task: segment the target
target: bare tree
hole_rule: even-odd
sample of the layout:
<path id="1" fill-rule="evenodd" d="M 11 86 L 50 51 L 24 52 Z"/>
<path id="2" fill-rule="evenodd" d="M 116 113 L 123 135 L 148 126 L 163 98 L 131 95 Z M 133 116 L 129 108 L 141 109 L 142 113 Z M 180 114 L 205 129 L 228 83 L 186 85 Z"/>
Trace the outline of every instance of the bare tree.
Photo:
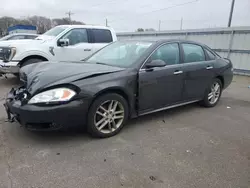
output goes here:
<path id="1" fill-rule="evenodd" d="M 146 28 L 145 31 L 157 31 L 153 28 Z"/>
<path id="2" fill-rule="evenodd" d="M 10 17 L 0 17 L 0 36 L 3 35 L 7 34 L 7 29 L 11 26 L 19 24 L 24 25 L 33 25 L 37 27 L 37 30 L 39 34 L 41 34 L 45 32 L 51 28 L 58 25 L 66 25 L 70 24 L 81 25 L 85 24 L 83 22 L 71 20 L 70 22 L 68 18 L 60 18 L 51 20 L 51 19 L 45 17 L 39 16 L 33 16 L 26 19 L 17 19 Z"/>
<path id="3" fill-rule="evenodd" d="M 29 17 L 28 20 L 29 20 L 31 25 L 35 25 L 37 28 L 38 33 L 41 34 L 50 29 L 51 29 L 52 25 L 52 24 L 51 20 L 45 17 L 39 16 L 31 16 L 33 17 Z"/>
<path id="4" fill-rule="evenodd" d="M 56 18 L 58 19 L 53 19 L 52 21 L 54 26 L 59 25 L 66 25 L 70 24 L 77 25 L 84 25 L 85 23 L 78 21 L 71 20 L 70 22 L 69 18 Z"/>
<path id="5" fill-rule="evenodd" d="M 139 32 L 150 31 L 157 31 L 153 28 L 149 28 L 143 29 L 144 28 L 139 28 L 135 31 Z"/>
<path id="6" fill-rule="evenodd" d="M 18 24 L 18 21 L 15 19 L 11 17 L 1 17 L 0 20 L 0 27 L 1 31 L 3 34 L 3 35 L 7 33 L 7 29 L 11 26 Z"/>
<path id="7" fill-rule="evenodd" d="M 144 29 L 143 28 L 139 28 L 138 27 L 137 32 L 144 32 Z"/>

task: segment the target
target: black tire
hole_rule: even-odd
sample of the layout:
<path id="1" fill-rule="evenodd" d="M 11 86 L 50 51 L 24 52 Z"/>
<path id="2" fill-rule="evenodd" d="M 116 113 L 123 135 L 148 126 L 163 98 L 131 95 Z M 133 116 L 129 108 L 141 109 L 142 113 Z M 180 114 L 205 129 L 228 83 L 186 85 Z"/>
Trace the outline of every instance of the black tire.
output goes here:
<path id="1" fill-rule="evenodd" d="M 29 59 L 21 64 L 21 68 L 28 65 L 35 63 L 41 62 L 45 60 L 43 60 L 38 58 L 31 58 L 33 59 Z"/>
<path id="2" fill-rule="evenodd" d="M 222 92 L 223 89 L 221 80 L 217 78 L 215 78 L 207 89 L 205 93 L 204 98 L 201 102 L 201 105 L 205 107 L 212 107 L 216 106 L 220 99 Z M 215 84 L 218 83 L 220 87 L 219 97 L 218 98 L 216 102 L 215 103 L 211 103 L 209 100 L 209 94 L 211 91 L 212 84 L 213 85 Z"/>
<path id="3" fill-rule="evenodd" d="M 94 137 L 103 138 L 111 137 L 115 135 L 120 132 L 127 120 L 128 120 L 129 112 L 128 102 L 120 95 L 115 93 L 109 93 L 100 96 L 96 99 L 94 101 L 91 106 L 89 110 L 88 115 L 87 129 L 90 134 Z M 123 106 L 124 112 L 124 118 L 121 125 L 114 131 L 109 133 L 104 133 L 98 130 L 96 126 L 95 125 L 95 116 L 96 112 L 101 105 L 106 101 L 110 101 L 108 100 L 113 100 L 117 101 Z"/>

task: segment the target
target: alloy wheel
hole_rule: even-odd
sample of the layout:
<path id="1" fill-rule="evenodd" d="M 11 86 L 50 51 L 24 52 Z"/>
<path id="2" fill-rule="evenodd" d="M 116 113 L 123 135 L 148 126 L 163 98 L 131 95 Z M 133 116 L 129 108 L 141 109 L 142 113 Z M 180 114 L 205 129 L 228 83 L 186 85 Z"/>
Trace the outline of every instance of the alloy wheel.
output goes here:
<path id="1" fill-rule="evenodd" d="M 219 83 L 217 82 L 216 82 L 212 84 L 210 91 L 208 95 L 208 100 L 210 104 L 215 104 L 218 100 L 220 96 L 221 88 Z"/>
<path id="2" fill-rule="evenodd" d="M 94 116 L 94 124 L 99 131 L 105 134 L 111 133 L 118 129 L 122 124 L 124 120 L 124 109 L 123 105 L 119 101 L 113 100 L 108 100 L 101 104 L 97 109 Z"/>

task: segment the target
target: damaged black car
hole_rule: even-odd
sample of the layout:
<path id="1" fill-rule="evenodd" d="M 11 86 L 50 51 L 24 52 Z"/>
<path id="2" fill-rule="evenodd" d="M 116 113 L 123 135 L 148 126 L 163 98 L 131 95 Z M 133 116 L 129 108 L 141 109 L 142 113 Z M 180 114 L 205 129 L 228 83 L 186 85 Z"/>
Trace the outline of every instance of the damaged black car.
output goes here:
<path id="1" fill-rule="evenodd" d="M 233 77 L 233 68 L 230 60 L 222 58 L 216 53 L 205 45 L 189 41 L 175 40 L 162 40 L 158 41 L 120 41 L 110 44 L 83 61 L 79 62 L 48 62 L 36 63 L 23 67 L 20 71 L 20 78 L 24 86 L 11 90 L 8 94 L 5 104 L 6 111 L 10 121 L 16 121 L 30 130 L 45 131 L 63 129 L 74 126 L 86 126 L 89 133 L 96 137 L 109 137 L 115 135 L 121 130 L 128 119 L 155 112 L 196 102 L 198 102 L 206 107 L 213 107 L 218 103 L 223 90 L 229 86 Z"/>

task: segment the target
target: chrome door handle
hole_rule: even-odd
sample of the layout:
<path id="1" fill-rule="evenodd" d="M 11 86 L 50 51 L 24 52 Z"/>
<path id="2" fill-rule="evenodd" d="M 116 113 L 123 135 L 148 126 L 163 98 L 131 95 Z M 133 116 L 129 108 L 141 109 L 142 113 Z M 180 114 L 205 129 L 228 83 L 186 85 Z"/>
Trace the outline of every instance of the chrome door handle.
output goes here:
<path id="1" fill-rule="evenodd" d="M 208 70 L 213 69 L 213 66 L 207 66 L 206 69 Z"/>
<path id="2" fill-rule="evenodd" d="M 84 51 L 91 51 L 91 49 L 84 49 Z"/>
<path id="3" fill-rule="evenodd" d="M 182 71 L 176 71 L 175 70 L 174 75 L 182 74 L 184 72 Z"/>

